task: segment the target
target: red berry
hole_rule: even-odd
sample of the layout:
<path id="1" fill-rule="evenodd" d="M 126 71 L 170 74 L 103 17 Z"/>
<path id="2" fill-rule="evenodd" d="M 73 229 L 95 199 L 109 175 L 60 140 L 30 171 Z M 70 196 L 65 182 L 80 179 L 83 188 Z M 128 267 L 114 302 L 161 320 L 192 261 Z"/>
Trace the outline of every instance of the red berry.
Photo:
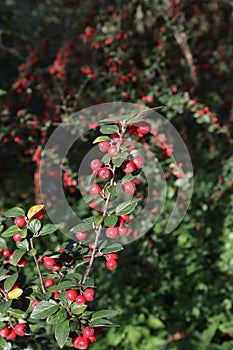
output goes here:
<path id="1" fill-rule="evenodd" d="M 98 145 L 101 152 L 107 152 L 109 148 L 109 142 L 107 141 L 103 141 L 98 144 Z"/>
<path id="2" fill-rule="evenodd" d="M 118 228 L 116 227 L 108 227 L 105 232 L 106 236 L 113 239 L 117 237 L 118 233 Z"/>
<path id="3" fill-rule="evenodd" d="M 7 340 L 11 340 L 15 339 L 17 335 L 16 334 L 14 329 L 11 329 L 9 335 L 7 336 L 6 337 Z"/>
<path id="4" fill-rule="evenodd" d="M 132 159 L 132 160 L 136 167 L 138 169 L 142 168 L 142 167 L 144 163 L 144 161 L 142 157 L 141 156 L 137 156 Z"/>
<path id="5" fill-rule="evenodd" d="M 102 162 L 98 159 L 93 159 L 90 164 L 90 169 L 91 167 L 92 171 L 94 171 L 98 169 L 102 166 Z"/>
<path id="6" fill-rule="evenodd" d="M 75 301 L 78 295 L 77 291 L 72 289 L 68 290 L 66 293 L 66 297 L 68 300 L 73 302 L 74 301 Z"/>
<path id="7" fill-rule="evenodd" d="M 78 295 L 76 299 L 76 303 L 79 305 L 84 305 L 86 303 L 86 299 L 85 296 L 81 295 Z"/>
<path id="8" fill-rule="evenodd" d="M 82 348 L 83 350 L 88 348 L 89 343 L 87 338 L 78 336 L 77 335 L 74 339 L 73 337 L 72 343 L 75 349 L 76 348 L 81 350 Z"/>
<path id="9" fill-rule="evenodd" d="M 56 262 L 55 262 L 52 268 L 52 271 L 59 271 L 62 267 L 62 263 Z"/>
<path id="10" fill-rule="evenodd" d="M 45 214 L 45 212 L 43 208 L 39 211 L 39 212 L 34 215 L 33 214 L 33 219 L 37 218 L 38 219 L 40 220 L 44 218 Z"/>
<path id="11" fill-rule="evenodd" d="M 110 178 L 110 170 L 106 167 L 102 167 L 104 168 L 100 168 L 98 172 L 98 177 L 102 180 L 106 180 Z"/>
<path id="12" fill-rule="evenodd" d="M 125 174 L 129 174 L 133 172 L 135 169 L 135 164 L 131 161 L 127 161 L 123 163 L 122 168 L 122 169 Z"/>
<path id="13" fill-rule="evenodd" d="M 106 262 L 106 267 L 108 270 L 112 270 L 116 268 L 117 266 L 117 261 L 114 259 L 107 259 Z"/>
<path id="14" fill-rule="evenodd" d="M 9 249 L 4 249 L 2 253 L 3 256 L 5 257 L 9 257 L 11 253 Z"/>
<path id="15" fill-rule="evenodd" d="M 145 135 L 149 132 L 150 126 L 147 122 L 143 121 L 136 123 L 137 129 L 137 131 L 140 136 L 144 136 Z"/>
<path id="16" fill-rule="evenodd" d="M 15 218 L 14 222 L 17 226 L 21 228 L 21 227 L 25 226 L 26 222 L 26 220 L 22 217 L 19 217 Z"/>
<path id="17" fill-rule="evenodd" d="M 93 301 L 94 299 L 95 292 L 94 289 L 90 288 L 89 288 L 85 290 L 84 293 L 84 297 L 85 297 L 87 301 Z"/>
<path id="18" fill-rule="evenodd" d="M 129 181 L 124 183 L 123 183 L 122 187 L 124 192 L 129 195 L 132 195 L 135 191 L 135 187 L 134 183 L 133 183 Z"/>
<path id="19" fill-rule="evenodd" d="M 118 255 L 115 253 L 109 253 L 106 255 L 106 259 L 113 259 L 117 260 L 118 259 Z"/>
<path id="20" fill-rule="evenodd" d="M 53 292 L 53 297 L 55 300 L 59 300 L 60 294 L 58 291 L 54 291 L 56 292 Z"/>
<path id="21" fill-rule="evenodd" d="M 33 311 L 34 309 L 39 302 L 40 304 L 40 300 L 34 300 L 33 302 L 32 300 L 31 307 Z"/>
<path id="22" fill-rule="evenodd" d="M 97 184 L 92 184 L 90 187 L 90 194 L 94 195 L 95 194 L 100 194 L 102 192 L 101 187 Z"/>
<path id="23" fill-rule="evenodd" d="M 116 133 L 111 135 L 111 139 L 115 142 L 119 142 L 120 138 L 120 135 Z"/>
<path id="24" fill-rule="evenodd" d="M 17 233 L 13 235 L 13 239 L 17 242 L 19 242 L 23 240 L 24 239 L 20 236 L 20 232 L 17 232 Z"/>
<path id="25" fill-rule="evenodd" d="M 16 334 L 16 335 L 20 336 L 24 336 L 25 334 L 26 324 L 22 323 L 20 325 L 20 323 L 16 325 L 14 329 Z"/>
<path id="26" fill-rule="evenodd" d="M 91 327 L 87 326 L 83 329 L 83 337 L 88 338 L 93 337 L 95 334 L 94 328 L 89 328 Z"/>
<path id="27" fill-rule="evenodd" d="M 0 330 L 0 336 L 5 337 L 7 337 L 10 333 L 10 329 L 8 327 L 4 327 L 4 328 Z"/>
<path id="28" fill-rule="evenodd" d="M 110 146 L 108 150 L 108 154 L 110 157 L 111 159 L 118 151 L 118 150 L 117 146 L 113 145 L 111 146 Z"/>
<path id="29" fill-rule="evenodd" d="M 54 285 L 54 280 L 50 278 L 49 278 L 45 280 L 44 283 L 43 282 L 45 288 L 48 288 Z"/>
<path id="30" fill-rule="evenodd" d="M 53 266 L 55 262 L 53 258 L 45 257 L 43 260 L 44 266 L 49 269 L 51 269 Z"/>
<path id="31" fill-rule="evenodd" d="M 127 221 L 129 219 L 129 215 L 127 214 L 123 214 L 125 215 L 121 215 L 120 218 L 121 218 L 125 221 Z"/>
<path id="32" fill-rule="evenodd" d="M 27 262 L 26 258 L 24 257 L 23 257 L 18 261 L 17 266 L 22 267 L 26 266 Z"/>
<path id="33" fill-rule="evenodd" d="M 123 226 L 122 226 L 118 228 L 119 236 L 126 236 L 128 232 L 128 228 Z"/>
<path id="34" fill-rule="evenodd" d="M 81 241 L 86 239 L 88 234 L 88 232 L 84 232 L 86 231 L 82 232 L 76 232 L 75 235 L 77 239 Z"/>
<path id="35" fill-rule="evenodd" d="M 96 340 L 96 336 L 95 335 L 91 337 L 89 337 L 89 341 L 92 343 L 94 343 Z"/>

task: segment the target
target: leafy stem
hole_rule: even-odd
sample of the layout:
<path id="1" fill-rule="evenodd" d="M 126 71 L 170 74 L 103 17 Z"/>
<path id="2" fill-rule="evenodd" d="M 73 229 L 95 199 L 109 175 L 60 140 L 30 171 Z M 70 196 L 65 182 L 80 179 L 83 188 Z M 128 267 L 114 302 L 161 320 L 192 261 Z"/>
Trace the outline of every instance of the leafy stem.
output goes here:
<path id="1" fill-rule="evenodd" d="M 111 193 L 108 193 L 106 199 L 102 216 L 103 219 L 99 225 L 99 227 L 95 230 L 96 234 L 93 249 L 89 263 L 82 281 L 83 286 L 86 282 L 88 278 L 93 264 L 96 256 L 96 252 L 101 233 L 102 231 L 104 218 L 107 216 L 108 208 L 111 196 Z M 121 144 L 122 144 L 124 134 L 125 134 L 127 127 L 126 120 L 121 121 L 121 130 L 119 133 L 120 138 L 117 144 L 117 151 L 119 152 Z M 111 187 L 114 183 L 116 171 L 116 165 L 113 165 L 112 170 L 112 176 L 110 181 L 110 185 Z"/>

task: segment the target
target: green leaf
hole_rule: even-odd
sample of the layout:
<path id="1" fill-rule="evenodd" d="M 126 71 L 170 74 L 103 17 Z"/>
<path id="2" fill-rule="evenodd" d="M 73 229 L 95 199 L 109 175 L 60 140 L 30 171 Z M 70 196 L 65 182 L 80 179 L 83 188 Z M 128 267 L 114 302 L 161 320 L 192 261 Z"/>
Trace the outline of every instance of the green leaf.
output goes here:
<path id="1" fill-rule="evenodd" d="M 107 227 L 111 226 L 115 226 L 118 220 L 118 216 L 114 214 L 111 215 L 106 217 L 105 216 L 104 223 Z"/>
<path id="2" fill-rule="evenodd" d="M 40 232 L 40 235 L 44 235 L 42 236 L 50 234 L 56 231 L 57 229 L 56 225 L 51 224 L 47 224 L 44 226 L 43 227 Z"/>
<path id="3" fill-rule="evenodd" d="M 127 152 L 125 152 L 118 154 L 119 155 L 113 157 L 112 160 L 113 164 L 117 167 L 120 167 L 127 158 L 128 154 Z"/>
<path id="4" fill-rule="evenodd" d="M 68 280 L 70 281 L 64 281 L 57 285 L 52 286 L 49 290 L 50 292 L 59 291 L 65 290 L 69 288 L 70 290 L 70 288 L 74 288 L 78 287 L 77 283 L 78 282 L 74 281 Z"/>
<path id="5" fill-rule="evenodd" d="M 0 226 L 0 233 L 3 231 L 4 227 L 1 223 Z"/>
<path id="6" fill-rule="evenodd" d="M 132 176 L 134 175 L 129 174 L 125 175 L 121 180 L 121 183 L 125 183 L 126 182 L 131 181 L 136 177 Z"/>
<path id="7" fill-rule="evenodd" d="M 54 314 L 48 317 L 47 322 L 48 323 L 52 325 L 54 325 L 62 322 L 66 320 L 67 318 L 67 312 L 64 307 L 60 307 L 60 309 Z"/>
<path id="8" fill-rule="evenodd" d="M 108 140 L 109 140 L 111 139 L 107 136 L 100 136 L 96 138 L 93 142 L 93 144 Z"/>
<path id="9" fill-rule="evenodd" d="M 26 238 L 27 236 L 27 229 L 25 228 L 20 231 L 20 235 L 22 238 Z"/>
<path id="10" fill-rule="evenodd" d="M 7 92 L 7 91 L 2 89 L 0 89 L 0 96 L 2 96 L 8 93 Z"/>
<path id="11" fill-rule="evenodd" d="M 13 255 L 12 259 L 12 263 L 16 265 L 25 254 L 27 252 L 24 250 L 16 250 Z"/>
<path id="12" fill-rule="evenodd" d="M 11 226 L 7 229 L 7 230 L 2 233 L 2 237 L 9 237 L 13 236 L 16 232 L 20 231 L 19 227 L 15 225 Z"/>
<path id="13" fill-rule="evenodd" d="M 67 340 L 70 332 L 69 324 L 69 320 L 67 320 L 62 323 L 58 323 L 55 328 L 55 338 L 57 342 L 59 347 L 62 349 Z"/>
<path id="14" fill-rule="evenodd" d="M 99 326 L 109 327 L 118 326 L 116 325 L 110 321 L 106 319 L 96 319 L 98 320 L 94 320 L 89 323 L 89 326 L 92 327 L 101 327 Z"/>
<path id="15" fill-rule="evenodd" d="M 30 223 L 29 227 L 32 233 L 36 234 L 37 233 L 38 233 L 41 227 L 41 223 L 39 219 L 33 219 Z"/>
<path id="16" fill-rule="evenodd" d="M 34 248 L 32 249 L 30 249 L 27 254 L 28 256 L 32 256 L 32 257 L 36 255 L 37 254 L 37 250 Z"/>
<path id="17" fill-rule="evenodd" d="M 85 305 L 81 306 L 76 303 L 72 303 L 71 308 L 71 310 L 72 314 L 76 315 L 80 315 L 86 310 L 87 306 L 88 305 Z"/>
<path id="18" fill-rule="evenodd" d="M 10 291 L 10 290 L 14 285 L 18 278 L 18 273 L 14 273 L 14 274 L 7 278 L 4 283 L 4 289 L 6 292 Z"/>
<path id="19" fill-rule="evenodd" d="M 8 300 L 8 301 L 1 303 L 0 304 L 0 312 L 1 316 L 3 316 L 11 306 L 12 302 L 12 300 Z"/>
<path id="20" fill-rule="evenodd" d="M 105 164 L 109 164 L 111 159 L 109 155 L 107 154 L 106 154 L 102 157 L 101 161 Z"/>
<path id="21" fill-rule="evenodd" d="M 18 249 L 29 250 L 29 243 L 27 239 L 24 239 L 24 240 L 20 242 L 16 242 L 16 245 Z"/>
<path id="22" fill-rule="evenodd" d="M 118 243 L 114 243 L 110 245 L 109 245 L 105 248 L 101 249 L 100 247 L 102 253 L 105 254 L 111 253 L 112 252 L 116 252 L 120 251 L 124 249 L 122 245 Z"/>
<path id="23" fill-rule="evenodd" d="M 24 217 L 25 215 L 25 213 L 23 209 L 18 207 L 15 207 L 5 212 L 4 215 L 7 217 Z"/>
<path id="24" fill-rule="evenodd" d="M 2 250 L 7 249 L 7 245 L 5 240 L 0 237 L 0 250 Z"/>
<path id="25" fill-rule="evenodd" d="M 45 318 L 52 315 L 58 310 L 59 306 L 55 304 L 53 304 L 47 301 L 41 301 L 41 302 L 37 304 L 32 313 L 31 316 L 32 319 L 40 319 Z"/>
<path id="26" fill-rule="evenodd" d="M 102 319 L 104 318 L 109 319 L 113 318 L 118 315 L 118 311 L 114 310 L 99 310 L 101 311 L 94 312 L 92 315 L 91 321 L 97 320 L 98 319 Z"/>
<path id="27" fill-rule="evenodd" d="M 87 231 L 91 229 L 92 229 L 92 227 L 89 223 L 83 222 L 79 224 L 74 226 L 70 231 L 73 232 L 82 232 Z"/>
<path id="28" fill-rule="evenodd" d="M 2 328 L 6 327 L 6 323 L 4 322 L 0 322 L 0 329 L 4 329 Z"/>
<path id="29" fill-rule="evenodd" d="M 101 215 L 97 217 L 94 224 L 95 224 L 95 227 L 99 227 L 103 220 L 103 216 Z"/>
<path id="30" fill-rule="evenodd" d="M 131 213 L 135 208 L 140 200 L 135 198 L 130 201 L 127 201 L 122 203 L 117 206 L 116 210 L 116 214 L 119 215 L 123 215 Z"/>
<path id="31" fill-rule="evenodd" d="M 100 128 L 100 132 L 103 134 L 110 134 L 119 133 L 119 127 L 116 125 L 104 125 Z"/>

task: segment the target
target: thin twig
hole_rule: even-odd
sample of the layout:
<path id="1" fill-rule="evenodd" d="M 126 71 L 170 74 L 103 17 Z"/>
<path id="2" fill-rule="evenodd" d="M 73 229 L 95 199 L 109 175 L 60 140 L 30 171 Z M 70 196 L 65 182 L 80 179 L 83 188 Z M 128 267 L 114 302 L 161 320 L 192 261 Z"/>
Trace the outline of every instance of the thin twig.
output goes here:
<path id="1" fill-rule="evenodd" d="M 35 254 L 33 257 L 35 262 L 39 277 L 40 281 L 43 294 L 47 293 L 46 292 L 44 287 L 43 280 L 39 265 L 38 260 Z M 30 238 L 30 242 L 31 248 L 32 249 L 34 248 L 33 243 L 33 238 Z"/>

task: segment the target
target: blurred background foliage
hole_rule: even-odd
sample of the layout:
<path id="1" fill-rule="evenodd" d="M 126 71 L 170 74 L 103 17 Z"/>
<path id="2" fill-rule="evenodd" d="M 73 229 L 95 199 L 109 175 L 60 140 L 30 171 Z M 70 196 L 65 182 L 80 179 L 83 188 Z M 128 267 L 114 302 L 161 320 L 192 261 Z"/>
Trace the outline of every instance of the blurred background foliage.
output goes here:
<path id="1" fill-rule="evenodd" d="M 233 231 L 232 206 L 233 202 L 232 113 L 232 1 L 136 0 L 119 1 L 60 0 L 30 1 L 2 0 L 0 6 L 1 19 L 0 30 L 0 124 L 0 157 L 1 171 L 0 204 L 2 211 L 16 205 L 26 208 L 39 201 L 38 190 L 38 168 L 41 150 L 52 131 L 69 116 L 85 107 L 99 103 L 118 101 L 137 103 L 150 107 L 165 105 L 168 109 L 161 112 L 177 128 L 189 149 L 195 173 L 194 195 L 187 214 L 180 226 L 172 233 L 166 234 L 164 228 L 168 219 L 165 212 L 152 230 L 142 239 L 128 246 L 120 255 L 119 268 L 109 273 L 101 265 L 97 274 L 98 302 L 102 308 L 111 306 L 119 311 L 118 321 L 121 326 L 105 332 L 100 340 L 92 346 L 93 349 L 152 350 L 157 349 L 188 350 L 231 350 L 233 346 L 233 315 L 232 311 L 233 295 Z M 71 186 L 67 185 L 68 198 L 80 211 L 84 210 Z M 51 242 L 61 241 L 63 236 L 51 237 Z M 174 199 L 172 195 L 166 199 L 169 207 Z M 175 188 L 169 181 L 169 192 Z"/>

